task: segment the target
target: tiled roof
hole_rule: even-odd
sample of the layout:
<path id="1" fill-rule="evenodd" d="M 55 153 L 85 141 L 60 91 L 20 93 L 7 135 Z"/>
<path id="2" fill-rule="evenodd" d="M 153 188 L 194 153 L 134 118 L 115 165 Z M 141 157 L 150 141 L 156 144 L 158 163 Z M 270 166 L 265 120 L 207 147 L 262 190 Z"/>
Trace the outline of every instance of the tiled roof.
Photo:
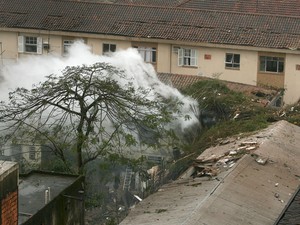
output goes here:
<path id="1" fill-rule="evenodd" d="M 203 80 L 212 79 L 212 78 L 194 75 L 175 74 L 167 73 L 158 73 L 157 75 L 159 79 L 159 80 L 168 85 L 178 89 L 182 89 L 187 87 L 199 81 Z M 279 92 L 279 91 L 275 89 L 267 88 L 251 85 L 234 82 L 226 81 L 222 81 L 228 88 L 234 91 L 243 93 L 250 96 L 256 94 L 254 93 L 260 92 L 264 93 L 272 98 L 276 96 Z"/>
<path id="2" fill-rule="evenodd" d="M 159 79 L 159 80 L 168 85 L 178 89 L 184 88 L 197 82 L 203 80 L 208 78 L 206 78 L 201 76 L 189 75 L 176 74 L 164 73 L 158 73 L 157 75 Z"/>
<path id="3" fill-rule="evenodd" d="M 142 5 L 147 6 L 170 7 L 188 8 L 195 9 L 224 11 L 239 12 L 249 13 L 272 14 L 277 15 L 300 16 L 300 0 L 162 0 L 100 0 L 93 0 L 96 1 L 108 2 L 118 4 Z"/>
<path id="4" fill-rule="evenodd" d="M 255 13 L 268 14 L 296 16 L 300 15 L 300 0 L 184 0 L 176 6 L 179 6 L 177 7 L 205 9 L 214 10 L 231 11 L 240 12 Z"/>
<path id="5" fill-rule="evenodd" d="M 45 0 L 0 0 L 0 27 L 37 29 L 59 31 L 81 32 L 122 36 L 163 39 L 168 40 L 176 40 L 190 42 L 200 42 L 216 44 L 226 44 L 250 46 L 276 48 L 300 48 L 300 17 L 294 17 L 270 15 L 229 12 L 167 7 L 125 5 L 79 1 Z"/>
<path id="6" fill-rule="evenodd" d="M 151 0 L 116 0 L 112 2 L 118 4 L 123 4 L 140 5 L 146 5 L 151 6 L 149 5 L 155 6 L 159 6 L 176 7 L 178 5 L 179 5 L 185 1 L 185 0 Z"/>

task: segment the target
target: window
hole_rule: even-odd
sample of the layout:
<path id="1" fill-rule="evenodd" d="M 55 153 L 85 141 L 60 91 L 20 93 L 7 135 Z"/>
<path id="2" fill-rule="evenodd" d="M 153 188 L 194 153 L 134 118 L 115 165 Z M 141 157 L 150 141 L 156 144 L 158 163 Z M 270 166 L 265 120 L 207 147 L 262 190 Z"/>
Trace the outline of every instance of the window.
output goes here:
<path id="1" fill-rule="evenodd" d="M 178 49 L 178 65 L 181 66 L 197 66 L 197 51 L 194 49 L 190 49 L 180 48 L 182 49 Z"/>
<path id="2" fill-rule="evenodd" d="M 116 45 L 114 44 L 103 44 L 103 55 L 109 55 L 111 53 L 116 51 Z"/>
<path id="3" fill-rule="evenodd" d="M 63 54 L 67 54 L 68 52 L 68 50 L 73 43 L 74 43 L 74 40 L 63 40 Z"/>
<path id="4" fill-rule="evenodd" d="M 37 52 L 37 37 L 25 37 L 25 51 L 28 52 Z"/>
<path id="5" fill-rule="evenodd" d="M 240 67 L 240 54 L 226 53 L 225 66 L 225 68 L 232 68 L 239 69 Z"/>
<path id="6" fill-rule="evenodd" d="M 152 63 L 156 63 L 156 48 L 154 47 L 148 47 L 138 46 L 134 46 L 135 49 L 136 47 L 138 51 L 140 55 L 141 55 L 145 62 Z"/>
<path id="7" fill-rule="evenodd" d="M 42 54 L 42 39 L 41 37 L 27 36 L 19 36 L 18 39 L 18 52 L 21 53 L 33 53 Z"/>
<path id="8" fill-rule="evenodd" d="M 263 56 L 262 56 L 260 56 L 260 71 L 263 72 L 268 72 L 283 73 L 284 69 L 284 58 L 282 57 Z"/>
<path id="9" fill-rule="evenodd" d="M 29 159 L 31 160 L 35 160 L 36 158 L 36 153 L 35 146 L 30 146 L 29 155 Z"/>

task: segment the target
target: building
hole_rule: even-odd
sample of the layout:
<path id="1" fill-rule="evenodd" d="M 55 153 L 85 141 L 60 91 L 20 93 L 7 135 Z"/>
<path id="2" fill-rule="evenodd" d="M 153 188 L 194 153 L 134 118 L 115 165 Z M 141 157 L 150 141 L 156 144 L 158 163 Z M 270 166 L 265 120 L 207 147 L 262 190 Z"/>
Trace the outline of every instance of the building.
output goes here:
<path id="1" fill-rule="evenodd" d="M 84 225 L 84 178 L 80 176 L 37 171 L 33 171 L 28 174 L 20 176 L 19 189 L 19 203 L 18 224 L 27 225 L 34 225 L 38 224 L 49 225 L 58 225 L 62 224 L 71 225 Z"/>
<path id="2" fill-rule="evenodd" d="M 15 225 L 19 224 L 30 225 L 35 225 L 39 224 L 46 225 L 59 225 L 63 224 L 70 225 L 84 225 L 84 178 L 81 176 L 69 175 L 54 173 L 37 171 L 33 171 L 28 174 L 19 176 L 19 171 L 18 164 L 14 162 L 4 161 L 0 161 L 0 225 Z"/>
<path id="3" fill-rule="evenodd" d="M 20 173 L 26 173 L 31 170 L 36 170 L 41 168 L 41 157 L 42 153 L 41 149 L 41 145 L 37 145 L 33 143 L 30 144 L 22 142 L 23 143 L 13 144 L 7 144 L 1 147 L 0 154 L 0 160 L 11 161 L 13 161 L 19 163 L 19 167 Z"/>
<path id="4" fill-rule="evenodd" d="M 278 121 L 267 128 L 247 137 L 233 137 L 220 141 L 219 145 L 206 149 L 200 156 L 196 158 L 193 165 L 175 181 L 162 186 L 159 191 L 148 197 L 139 203 L 130 211 L 128 216 L 122 221 L 120 225 L 148 225 L 152 224 L 163 225 L 181 225 L 230 224 L 234 225 L 247 224 L 262 224 L 266 225 L 283 224 L 300 224 L 299 207 L 300 168 L 299 163 L 300 157 L 299 144 L 300 138 L 300 128 L 285 121 Z"/>
<path id="5" fill-rule="evenodd" d="M 3 66 L 14 62 L 29 55 L 64 55 L 71 44 L 77 39 L 83 39 L 95 54 L 106 54 L 119 50 L 133 47 L 137 49 L 147 63 L 152 63 L 158 73 L 188 75 L 215 78 L 249 85 L 274 87 L 285 91 L 283 101 L 287 104 L 294 103 L 299 100 L 300 94 L 298 90 L 300 67 L 299 59 L 300 47 L 300 1 L 261 0 L 217 1 L 203 0 L 176 0 L 170 1 L 130 0 L 100 1 L 85 1 L 27 0 L 23 1 L 13 0 L 1 0 L 0 23 L 0 61 Z"/>

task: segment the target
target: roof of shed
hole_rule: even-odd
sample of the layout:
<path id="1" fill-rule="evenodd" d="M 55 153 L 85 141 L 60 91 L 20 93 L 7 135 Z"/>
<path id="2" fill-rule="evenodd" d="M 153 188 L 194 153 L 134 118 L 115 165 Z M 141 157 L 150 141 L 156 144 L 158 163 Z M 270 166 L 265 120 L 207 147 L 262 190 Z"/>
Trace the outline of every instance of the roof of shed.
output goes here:
<path id="1" fill-rule="evenodd" d="M 246 13 L 212 10 L 195 8 L 144 6 L 78 1 L 48 0 L 0 0 L 0 27 L 5 28 L 21 28 L 88 33 L 112 35 L 154 39 L 174 40 L 188 42 L 199 42 L 215 44 L 226 44 L 285 49 L 296 49 L 300 48 L 300 16 L 283 16 L 252 13 Z"/>
<path id="2" fill-rule="evenodd" d="M 18 199 L 19 207 L 19 224 L 24 222 L 32 215 L 36 213 L 45 206 L 45 192 L 46 190 L 50 191 L 51 200 L 58 196 L 61 192 L 74 183 L 78 176 L 69 175 L 52 173 L 34 171 L 27 175 L 20 176 L 19 189 L 19 201 Z"/>
<path id="3" fill-rule="evenodd" d="M 203 152 L 196 160 L 204 165 L 214 162 L 218 169 L 218 174 L 210 179 L 206 177 L 191 177 L 191 168 L 177 180 L 164 186 L 156 193 L 148 197 L 138 204 L 121 223 L 121 225 L 148 225 L 152 224 L 163 225 L 178 225 L 231 224 L 235 225 L 246 224 L 274 224 L 295 192 L 298 191 L 300 170 L 299 162 L 300 158 L 300 127 L 296 126 L 285 121 L 280 121 L 249 137 L 229 139 L 218 146 L 212 147 Z M 246 143 L 255 143 L 255 149 L 249 147 L 247 154 L 240 155 L 238 151 Z M 231 151 L 236 151 L 236 160 L 230 160 Z M 230 164 L 225 164 L 225 159 L 229 159 Z"/>

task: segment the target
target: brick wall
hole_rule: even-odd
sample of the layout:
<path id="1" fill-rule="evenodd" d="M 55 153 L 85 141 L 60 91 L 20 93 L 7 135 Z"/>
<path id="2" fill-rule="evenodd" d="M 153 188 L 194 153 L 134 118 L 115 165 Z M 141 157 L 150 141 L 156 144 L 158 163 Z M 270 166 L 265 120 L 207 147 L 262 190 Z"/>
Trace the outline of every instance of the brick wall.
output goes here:
<path id="1" fill-rule="evenodd" d="M 19 192 L 15 191 L 10 193 L 3 199 L 2 198 L 1 207 L 1 225 L 17 225 L 18 223 L 18 193 Z"/>
<path id="2" fill-rule="evenodd" d="M 16 163 L 10 162 L 6 162 L 0 161 L 0 225 L 17 225 L 18 223 L 18 175 L 19 177 L 18 170 L 18 166 Z"/>

